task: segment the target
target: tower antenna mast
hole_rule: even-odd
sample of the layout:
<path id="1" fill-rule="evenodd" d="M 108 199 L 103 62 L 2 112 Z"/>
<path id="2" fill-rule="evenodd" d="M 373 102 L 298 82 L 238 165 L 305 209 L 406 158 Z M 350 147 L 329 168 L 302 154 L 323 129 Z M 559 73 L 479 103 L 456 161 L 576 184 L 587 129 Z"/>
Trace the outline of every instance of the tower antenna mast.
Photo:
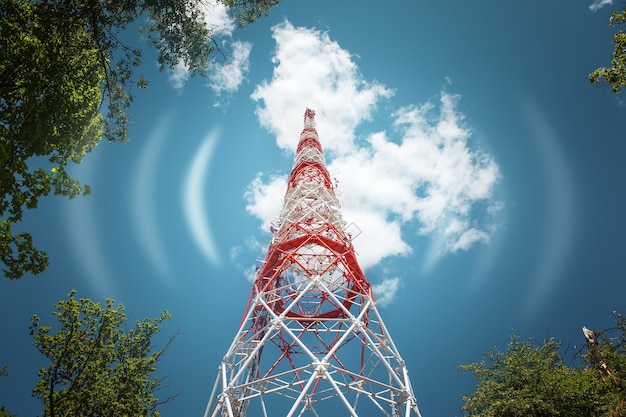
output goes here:
<path id="1" fill-rule="evenodd" d="M 242 321 L 233 341 L 222 361 L 204 417 L 258 417 L 327 416 L 348 415 L 353 417 L 394 416 L 421 417 L 405 365 L 378 311 L 370 285 L 357 261 L 348 226 L 342 218 L 334 184 L 327 170 L 323 152 L 315 126 L 315 111 L 306 108 L 303 127 L 279 218 L 272 223 L 273 238 L 262 266 L 258 271 Z"/>

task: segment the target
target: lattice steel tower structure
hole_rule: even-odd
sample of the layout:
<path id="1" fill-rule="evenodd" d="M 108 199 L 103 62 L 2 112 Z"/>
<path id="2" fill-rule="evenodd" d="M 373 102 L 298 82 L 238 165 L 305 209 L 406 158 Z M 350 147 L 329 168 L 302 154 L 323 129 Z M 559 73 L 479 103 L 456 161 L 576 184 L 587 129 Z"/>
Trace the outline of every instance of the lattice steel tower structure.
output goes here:
<path id="1" fill-rule="evenodd" d="M 315 126 L 313 110 L 307 109 L 304 116 L 304 126 L 297 149 L 280 217 L 269 226 L 274 235 L 265 260 L 258 271 L 240 328 L 222 361 L 204 417 L 361 416 L 420 416 L 406 367 L 387 330 L 377 309 L 370 285 L 357 261 L 350 232 L 353 225 L 348 226 L 342 218 L 334 184 L 327 169 Z"/>

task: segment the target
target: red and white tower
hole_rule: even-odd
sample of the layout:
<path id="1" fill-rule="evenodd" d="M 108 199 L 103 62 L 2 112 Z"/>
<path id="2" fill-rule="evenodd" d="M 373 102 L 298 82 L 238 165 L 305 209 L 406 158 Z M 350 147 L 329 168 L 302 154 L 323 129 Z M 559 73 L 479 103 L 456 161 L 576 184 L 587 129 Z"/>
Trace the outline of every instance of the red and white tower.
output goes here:
<path id="1" fill-rule="evenodd" d="M 391 338 L 377 309 L 371 287 L 357 261 L 352 242 L 351 228 L 342 219 L 333 181 L 329 175 L 314 123 L 315 112 L 307 108 L 304 117 L 304 126 L 297 149 L 280 217 L 269 226 L 274 234 L 266 258 L 256 277 L 241 325 L 219 368 L 218 374 L 204 417 L 362 416 L 420 416 L 405 364 Z"/>

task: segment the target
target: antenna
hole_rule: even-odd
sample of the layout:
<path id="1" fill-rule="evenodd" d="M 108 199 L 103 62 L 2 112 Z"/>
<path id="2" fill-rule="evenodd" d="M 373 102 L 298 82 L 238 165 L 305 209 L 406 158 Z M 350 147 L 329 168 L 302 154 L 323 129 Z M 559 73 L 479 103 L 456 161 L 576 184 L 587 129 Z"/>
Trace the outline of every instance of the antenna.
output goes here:
<path id="1" fill-rule="evenodd" d="M 304 117 L 304 126 L 296 152 L 280 216 L 271 223 L 273 238 L 253 286 L 241 324 L 228 351 L 222 361 L 204 417 L 281 416 L 322 416 L 349 415 L 354 417 L 389 416 L 406 416 L 421 417 L 405 365 L 377 309 L 370 285 L 357 261 L 352 241 L 361 231 L 353 224 L 347 225 L 341 217 L 340 207 L 315 128 L 315 112 L 307 107 Z"/>

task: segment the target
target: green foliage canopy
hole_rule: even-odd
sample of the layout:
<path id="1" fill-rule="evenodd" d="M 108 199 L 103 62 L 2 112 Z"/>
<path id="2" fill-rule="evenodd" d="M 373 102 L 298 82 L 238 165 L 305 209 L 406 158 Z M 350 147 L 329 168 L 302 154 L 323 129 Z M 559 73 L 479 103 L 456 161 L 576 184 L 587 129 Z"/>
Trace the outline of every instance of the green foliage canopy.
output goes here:
<path id="1" fill-rule="evenodd" d="M 0 417 L 17 417 L 13 414 L 12 414 L 5 410 L 4 406 L 0 406 Z M 0 376 L 7 376 L 8 374 L 7 369 L 7 365 L 3 365 L 1 366 L 0 367 Z"/>
<path id="2" fill-rule="evenodd" d="M 36 349 L 50 360 L 49 367 L 38 370 L 40 379 L 33 390 L 33 395 L 44 402 L 44 417 L 71 416 L 114 416 L 159 417 L 156 406 L 173 398 L 160 401 L 154 394 L 162 385 L 163 380 L 152 376 L 158 363 L 172 339 L 162 348 L 153 350 L 151 340 L 159 331 L 159 325 L 171 315 L 166 311 L 156 318 L 135 322 L 135 328 L 128 330 L 123 304 L 115 306 L 113 299 L 107 299 L 105 306 L 85 298 L 77 299 L 73 290 L 66 299 L 58 302 L 54 313 L 59 323 L 59 329 L 54 333 L 51 326 L 42 326 L 38 315 L 33 315 L 30 330 Z"/>
<path id="3" fill-rule="evenodd" d="M 5 265 L 5 277 L 16 279 L 27 273 L 39 274 L 48 266 L 48 258 L 45 252 L 35 248 L 29 233 L 15 233 L 13 226 L 22 219 L 24 209 L 35 209 L 40 198 L 51 193 L 72 198 L 90 193 L 89 187 L 73 180 L 65 169 L 70 162 L 77 163 L 104 138 L 110 141 L 126 141 L 130 120 L 127 111 L 133 100 L 133 89 L 147 87 L 147 79 L 134 73 L 142 63 L 141 50 L 122 43 L 119 36 L 131 23 L 144 22 L 140 29 L 157 49 L 160 69 L 171 68 L 183 62 L 192 75 L 205 75 L 217 45 L 205 20 L 205 11 L 209 4 L 203 0 L 110 0 L 105 2 L 93 0 L 0 0 L 0 261 Z M 254 22 L 280 0 L 217 0 L 222 2 L 241 26 Z"/>
<path id="4" fill-rule="evenodd" d="M 485 354 L 482 361 L 459 366 L 462 371 L 472 372 L 476 388 L 474 393 L 462 396 L 463 403 L 462 410 L 467 416 L 492 417 L 508 417 L 597 416 L 626 417 L 626 392 L 623 385 L 626 375 L 626 322 L 620 314 L 614 314 L 617 326 L 614 330 L 622 332 L 620 337 L 609 337 L 608 331 L 596 345 L 590 345 L 587 352 L 580 356 L 579 366 L 573 367 L 564 364 L 560 353 L 561 343 L 551 339 L 538 345 L 531 340 L 521 341 L 513 333 L 505 352 L 495 347 Z"/>
<path id="5" fill-rule="evenodd" d="M 590 368 L 595 370 L 597 375 L 603 382 L 606 388 L 603 399 L 609 411 L 607 415 L 610 417 L 622 417 L 626 416 L 626 319 L 620 312 L 612 312 L 616 326 L 598 333 L 595 343 L 590 343 L 587 352 L 581 357 Z"/>
<path id="6" fill-rule="evenodd" d="M 9 413 L 9 412 L 4 409 L 4 407 L 0 407 L 0 417 L 17 417 L 17 415 Z"/>
<path id="7" fill-rule="evenodd" d="M 610 67 L 601 67 L 589 74 L 589 81 L 592 83 L 599 83 L 602 79 L 611 86 L 611 90 L 615 93 L 619 93 L 622 88 L 626 87 L 626 33 L 621 29 L 613 36 L 614 49 Z M 609 20 L 609 25 L 612 27 L 617 24 L 622 24 L 626 23 L 626 9 L 613 11 Z"/>
<path id="8" fill-rule="evenodd" d="M 604 415 L 595 411 L 601 407 L 599 393 L 602 389 L 602 385 L 597 379 L 593 371 L 586 369 L 572 369 L 563 364 L 559 352 L 560 344 L 552 338 L 540 346 L 533 346 L 532 341 L 521 341 L 513 334 L 505 352 L 499 351 L 496 347 L 486 353 L 483 361 L 460 366 L 461 370 L 473 372 L 476 385 L 476 393 L 462 397 L 464 404 L 462 408 L 469 416 L 492 417 L 508 416 L 513 417 L 583 416 L 599 416 Z"/>

